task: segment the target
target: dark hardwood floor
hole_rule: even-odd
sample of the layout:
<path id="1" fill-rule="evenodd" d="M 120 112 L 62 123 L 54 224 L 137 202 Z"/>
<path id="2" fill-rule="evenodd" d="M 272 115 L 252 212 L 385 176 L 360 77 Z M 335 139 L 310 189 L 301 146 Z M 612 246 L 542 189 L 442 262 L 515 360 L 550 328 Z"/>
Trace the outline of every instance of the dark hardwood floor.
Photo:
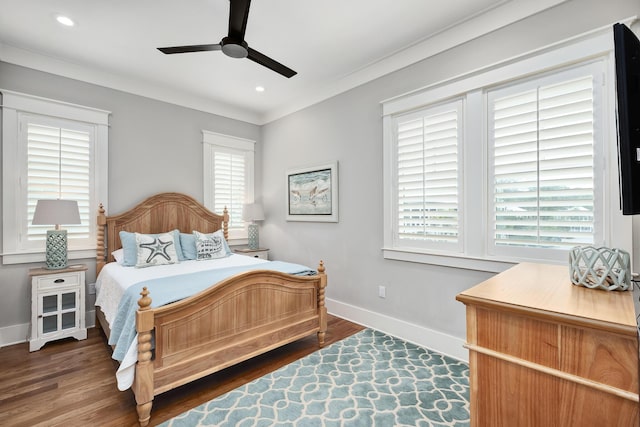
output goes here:
<path id="1" fill-rule="evenodd" d="M 118 363 L 111 358 L 111 351 L 101 330 L 96 328 L 90 328 L 87 340 L 79 341 L 71 339 L 48 343 L 40 350 L 30 354 L 27 343 L 0 348 L 0 426 L 63 426 L 67 427 L 84 426 L 137 426 L 137 416 L 133 394 L 130 390 L 123 392 L 117 390 L 115 376 Z M 315 335 L 303 339 L 158 396 L 154 400 L 150 425 L 154 426 L 306 355 L 319 349 Z M 362 330 L 363 326 L 329 315 L 326 341 L 328 345 Z"/>

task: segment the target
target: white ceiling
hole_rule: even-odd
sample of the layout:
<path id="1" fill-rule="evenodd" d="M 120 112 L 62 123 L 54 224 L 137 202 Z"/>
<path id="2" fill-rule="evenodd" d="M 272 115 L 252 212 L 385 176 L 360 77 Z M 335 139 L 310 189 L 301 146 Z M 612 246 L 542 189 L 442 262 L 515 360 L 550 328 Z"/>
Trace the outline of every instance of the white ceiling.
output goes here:
<path id="1" fill-rule="evenodd" d="M 229 1 L 223 0 L 0 0 L 0 60 L 134 93 L 258 124 L 262 124 L 378 77 L 555 5 L 565 0 L 256 0 L 251 5 L 245 38 L 249 46 L 295 70 L 299 74 L 288 79 L 247 59 L 232 59 L 219 52 L 206 52 L 171 55 L 163 55 L 155 48 L 168 46 L 217 43 L 227 34 Z M 74 27 L 63 27 L 54 18 L 61 14 L 70 17 L 77 23 Z M 261 94 L 254 90 L 258 84 L 266 88 Z"/>

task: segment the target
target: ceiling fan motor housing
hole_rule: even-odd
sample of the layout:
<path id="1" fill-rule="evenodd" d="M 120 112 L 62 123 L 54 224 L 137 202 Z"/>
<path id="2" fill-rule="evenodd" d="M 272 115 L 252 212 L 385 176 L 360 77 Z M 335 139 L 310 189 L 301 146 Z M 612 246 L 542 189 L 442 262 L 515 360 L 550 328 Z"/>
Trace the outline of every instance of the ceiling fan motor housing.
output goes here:
<path id="1" fill-rule="evenodd" d="M 229 37 L 224 37 L 220 43 L 222 50 L 224 54 L 230 57 L 237 58 L 246 58 L 248 55 L 248 44 L 244 41 L 238 41 L 233 39 Z"/>

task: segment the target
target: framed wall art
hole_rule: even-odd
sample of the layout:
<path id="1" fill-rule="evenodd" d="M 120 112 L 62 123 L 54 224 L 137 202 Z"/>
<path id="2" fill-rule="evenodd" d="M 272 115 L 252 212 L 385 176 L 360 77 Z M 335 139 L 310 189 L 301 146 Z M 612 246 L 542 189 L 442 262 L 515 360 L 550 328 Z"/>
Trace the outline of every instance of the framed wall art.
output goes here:
<path id="1" fill-rule="evenodd" d="M 287 221 L 338 222 L 338 161 L 312 167 L 300 168 L 287 171 Z"/>

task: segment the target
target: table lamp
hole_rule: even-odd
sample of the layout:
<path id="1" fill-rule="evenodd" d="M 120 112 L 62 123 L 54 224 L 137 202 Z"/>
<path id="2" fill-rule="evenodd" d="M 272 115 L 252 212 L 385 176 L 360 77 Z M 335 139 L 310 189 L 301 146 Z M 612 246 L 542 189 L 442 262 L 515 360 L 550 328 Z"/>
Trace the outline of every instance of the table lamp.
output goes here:
<path id="1" fill-rule="evenodd" d="M 69 200 L 52 199 L 48 200 L 38 200 L 32 222 L 33 225 L 55 225 L 55 230 L 47 230 L 46 245 L 46 269 L 61 269 L 66 268 L 68 263 L 67 252 L 67 231 L 60 228 L 60 224 L 81 224 L 77 201 Z"/>
<path id="2" fill-rule="evenodd" d="M 261 204 L 253 203 L 250 204 L 245 204 L 243 208 L 243 220 L 252 222 L 248 226 L 248 245 L 249 249 L 255 250 L 259 249 L 259 240 L 258 225 L 253 222 L 260 221 L 264 220 L 264 212 Z"/>

